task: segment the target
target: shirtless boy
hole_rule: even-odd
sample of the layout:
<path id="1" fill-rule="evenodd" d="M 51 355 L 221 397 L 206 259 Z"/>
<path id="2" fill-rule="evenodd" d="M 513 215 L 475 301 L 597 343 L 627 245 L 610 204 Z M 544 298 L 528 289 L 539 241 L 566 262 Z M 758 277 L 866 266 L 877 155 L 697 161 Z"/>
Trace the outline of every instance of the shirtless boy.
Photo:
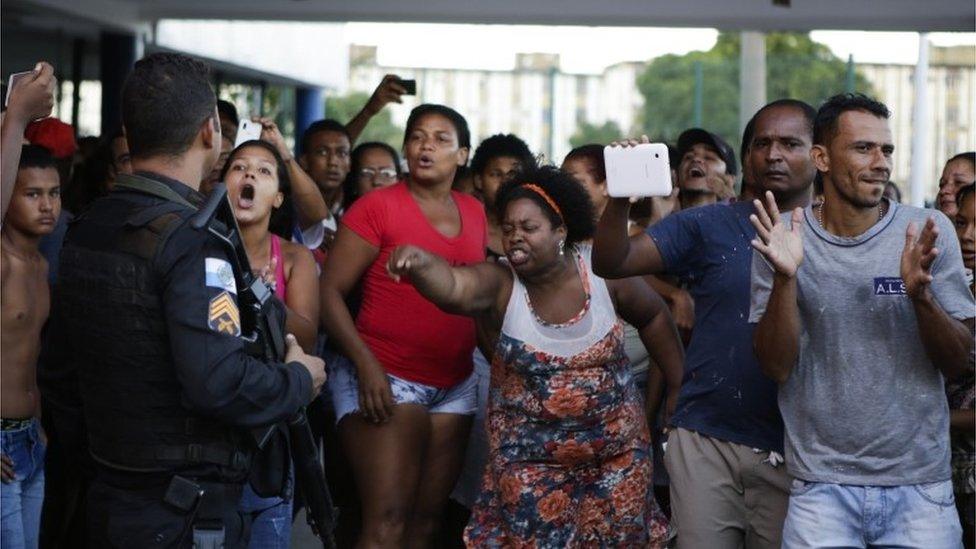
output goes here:
<path id="1" fill-rule="evenodd" d="M 39 426 L 39 394 L 36 387 L 35 368 L 40 348 L 40 332 L 48 316 L 50 300 L 47 279 L 47 264 L 38 249 L 39 240 L 54 229 L 61 207 L 59 175 L 53 158 L 42 146 L 24 145 L 22 151 L 13 194 L 0 231 L 0 359 L 0 424 L 3 430 L 0 445 L 2 472 L 0 488 L 0 505 L 3 509 L 0 536 L 12 547 L 36 547 L 43 497 L 45 444 Z"/>

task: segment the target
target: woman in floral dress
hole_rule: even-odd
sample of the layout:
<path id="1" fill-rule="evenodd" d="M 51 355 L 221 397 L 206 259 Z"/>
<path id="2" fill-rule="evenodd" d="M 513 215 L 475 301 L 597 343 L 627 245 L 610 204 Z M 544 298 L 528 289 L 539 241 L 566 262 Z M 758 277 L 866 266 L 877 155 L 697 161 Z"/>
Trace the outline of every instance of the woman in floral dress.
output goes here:
<path id="1" fill-rule="evenodd" d="M 495 335 L 488 414 L 489 462 L 464 540 L 471 547 L 661 547 L 668 527 L 652 496 L 650 442 L 646 417 L 623 350 L 623 328 L 618 316 L 639 328 L 641 338 L 668 381 L 668 408 L 674 405 L 680 383 L 683 354 L 673 322 L 663 300 L 638 279 L 605 281 L 590 271 L 590 246 L 580 243 L 590 237 L 594 228 L 593 209 L 585 190 L 569 176 L 547 167 L 522 175 L 500 189 L 496 202 L 507 262 L 454 267 L 438 257 L 414 246 L 395 249 L 386 267 L 395 278 L 409 279 L 420 293 L 446 311 L 475 317 L 481 328 Z"/>

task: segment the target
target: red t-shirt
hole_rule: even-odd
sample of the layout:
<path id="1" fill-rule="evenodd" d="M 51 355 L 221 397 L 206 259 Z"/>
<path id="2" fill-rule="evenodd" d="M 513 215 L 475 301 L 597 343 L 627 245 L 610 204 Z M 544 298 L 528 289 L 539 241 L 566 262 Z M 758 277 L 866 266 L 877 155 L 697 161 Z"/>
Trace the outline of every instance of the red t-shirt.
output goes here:
<path id="1" fill-rule="evenodd" d="M 386 271 L 387 258 L 397 246 L 409 244 L 422 248 L 443 258 L 453 265 L 473 264 L 484 261 L 487 241 L 486 218 L 482 204 L 468 195 L 452 191 L 452 197 L 460 212 L 461 232 L 453 238 L 446 237 L 431 225 L 410 193 L 406 184 L 401 182 L 369 193 L 356 201 L 341 219 L 341 223 L 371 244 L 381 249 L 379 255 L 367 270 L 363 283 L 363 300 L 356 322 L 357 330 L 374 355 L 390 374 L 411 381 L 440 388 L 450 387 L 464 380 L 472 372 L 472 354 L 475 343 L 475 328 L 473 319 L 443 312 L 420 294 L 408 280 L 395 282 Z"/>

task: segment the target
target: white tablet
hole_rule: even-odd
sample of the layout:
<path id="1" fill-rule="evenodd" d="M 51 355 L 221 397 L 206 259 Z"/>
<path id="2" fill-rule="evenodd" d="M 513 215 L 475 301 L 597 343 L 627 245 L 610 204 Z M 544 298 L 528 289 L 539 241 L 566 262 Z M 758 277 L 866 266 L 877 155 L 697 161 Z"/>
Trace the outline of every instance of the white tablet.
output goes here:
<path id="1" fill-rule="evenodd" d="M 604 154 L 607 178 L 607 192 L 612 197 L 628 197 L 669 196 L 672 191 L 672 184 L 667 145 L 662 143 L 651 143 L 628 147 L 605 147 Z"/>

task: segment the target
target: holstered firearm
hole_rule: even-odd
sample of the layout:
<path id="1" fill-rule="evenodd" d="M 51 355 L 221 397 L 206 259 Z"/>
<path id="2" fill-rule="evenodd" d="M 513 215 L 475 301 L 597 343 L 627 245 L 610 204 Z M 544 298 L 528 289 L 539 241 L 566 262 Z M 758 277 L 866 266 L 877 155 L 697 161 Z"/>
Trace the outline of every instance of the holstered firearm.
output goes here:
<path id="1" fill-rule="evenodd" d="M 205 230 L 219 240 L 227 249 L 237 285 L 239 306 L 241 313 L 241 331 L 247 353 L 269 362 L 283 362 L 286 353 L 284 324 L 283 319 L 276 319 L 273 310 L 273 292 L 263 280 L 252 273 L 249 260 L 231 206 L 226 197 L 227 193 L 225 183 L 217 183 L 206 203 L 192 219 L 191 224 L 194 229 Z M 336 547 L 333 535 L 338 511 L 333 504 L 319 459 L 318 449 L 311 432 L 304 406 L 287 421 L 291 457 L 295 467 L 296 482 L 300 483 L 307 504 L 306 515 L 308 524 L 327 549 Z M 265 445 L 278 427 L 273 425 L 252 430 L 253 437 L 259 449 Z"/>

